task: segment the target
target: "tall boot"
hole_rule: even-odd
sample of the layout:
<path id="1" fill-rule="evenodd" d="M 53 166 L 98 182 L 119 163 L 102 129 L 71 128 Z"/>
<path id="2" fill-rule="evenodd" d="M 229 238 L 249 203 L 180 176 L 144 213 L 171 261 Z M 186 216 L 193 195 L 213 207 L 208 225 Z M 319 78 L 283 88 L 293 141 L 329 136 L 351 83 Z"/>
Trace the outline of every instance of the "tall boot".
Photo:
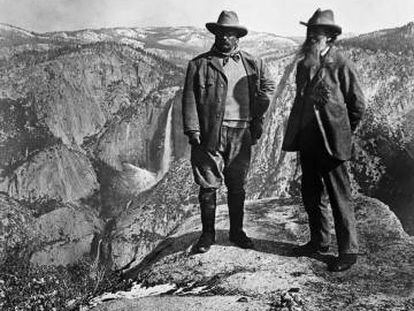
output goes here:
<path id="1" fill-rule="evenodd" d="M 234 192 L 228 192 L 228 201 L 230 224 L 230 228 L 229 237 L 230 241 L 242 248 L 253 249 L 254 247 L 252 240 L 249 238 L 247 236 L 243 230 L 244 206 L 245 196 L 245 190 Z"/>
<path id="2" fill-rule="evenodd" d="M 202 233 L 197 243 L 193 249 L 193 253 L 205 253 L 210 249 L 211 245 L 215 243 L 215 223 L 216 201 L 216 189 L 212 188 L 207 188 L 205 189 L 201 188 L 199 194 L 199 200 L 201 212 L 202 229 Z"/>

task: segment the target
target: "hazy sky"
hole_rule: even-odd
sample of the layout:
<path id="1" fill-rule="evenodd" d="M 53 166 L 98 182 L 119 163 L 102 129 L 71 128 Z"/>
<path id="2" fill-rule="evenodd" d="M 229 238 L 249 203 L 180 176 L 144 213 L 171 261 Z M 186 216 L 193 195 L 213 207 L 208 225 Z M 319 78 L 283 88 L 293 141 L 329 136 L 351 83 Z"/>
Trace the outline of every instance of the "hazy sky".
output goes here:
<path id="1" fill-rule="evenodd" d="M 34 31 L 41 32 L 61 30 L 70 30 L 88 28 L 150 26 L 191 26 L 204 27 L 206 22 L 216 21 L 218 16 L 222 9 L 233 9 L 238 13 L 241 24 L 252 30 L 271 32 L 282 35 L 304 35 L 304 27 L 298 24 L 300 20 L 306 21 L 318 7 L 325 9 L 330 8 L 334 10 L 336 22 L 343 27 L 344 32 L 362 33 L 380 29 L 400 26 L 414 20 L 414 0 L 220 0 L 208 0 L 204 1 L 196 0 L 0 0 L 0 21 Z"/>

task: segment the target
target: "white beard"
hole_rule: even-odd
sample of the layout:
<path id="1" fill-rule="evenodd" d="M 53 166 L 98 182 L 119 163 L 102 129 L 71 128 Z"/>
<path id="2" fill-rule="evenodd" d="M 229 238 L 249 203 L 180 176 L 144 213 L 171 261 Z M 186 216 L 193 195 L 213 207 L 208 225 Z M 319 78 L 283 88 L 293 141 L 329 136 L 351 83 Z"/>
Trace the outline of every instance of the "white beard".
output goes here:
<path id="1" fill-rule="evenodd" d="M 319 66 L 320 64 L 320 56 L 322 51 L 325 47 L 320 41 L 315 43 L 308 42 L 308 40 L 307 39 L 303 45 L 302 45 L 301 49 L 301 53 L 303 56 L 304 60 L 304 64 L 306 67 L 315 66 Z"/>

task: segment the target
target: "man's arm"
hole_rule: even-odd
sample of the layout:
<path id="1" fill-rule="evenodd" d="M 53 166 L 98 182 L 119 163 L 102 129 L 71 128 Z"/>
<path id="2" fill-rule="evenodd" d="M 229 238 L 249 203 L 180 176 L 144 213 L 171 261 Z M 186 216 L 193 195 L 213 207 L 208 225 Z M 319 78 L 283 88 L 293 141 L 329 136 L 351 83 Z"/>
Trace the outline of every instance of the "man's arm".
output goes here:
<path id="1" fill-rule="evenodd" d="M 259 74 L 258 78 L 259 80 L 257 84 L 258 86 L 257 93 L 255 96 L 255 109 L 253 117 L 251 123 L 250 127 L 253 139 L 253 145 L 260 138 L 263 132 L 263 117 L 269 106 L 273 98 L 275 91 L 275 84 L 266 65 L 263 60 L 259 60 Z"/>
<path id="2" fill-rule="evenodd" d="M 182 101 L 182 106 L 183 124 L 184 134 L 188 136 L 190 144 L 200 144 L 200 133 L 198 116 L 195 96 L 194 89 L 194 81 L 196 70 L 196 66 L 194 61 L 190 61 L 188 65 L 185 81 L 183 92 Z"/>
<path id="3" fill-rule="evenodd" d="M 365 111 L 366 104 L 364 95 L 354 66 L 350 61 L 346 60 L 344 65 L 343 70 L 341 85 L 341 89 L 343 93 L 347 109 L 351 127 L 352 132 L 354 132 L 361 120 Z"/>
<path id="4" fill-rule="evenodd" d="M 267 110 L 274 96 L 276 88 L 275 83 L 271 76 L 267 66 L 262 59 L 259 62 L 259 75 L 258 88 L 255 100 L 255 114 L 254 118 L 262 118 L 264 114 Z"/>

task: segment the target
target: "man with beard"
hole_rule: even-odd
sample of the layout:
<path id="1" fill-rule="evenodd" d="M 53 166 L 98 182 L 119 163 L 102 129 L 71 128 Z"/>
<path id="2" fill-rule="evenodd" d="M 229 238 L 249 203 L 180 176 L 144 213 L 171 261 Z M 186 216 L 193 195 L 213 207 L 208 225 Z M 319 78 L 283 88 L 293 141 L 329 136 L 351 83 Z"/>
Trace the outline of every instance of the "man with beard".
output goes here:
<path id="1" fill-rule="evenodd" d="M 351 158 L 352 136 L 363 115 L 365 108 L 365 100 L 353 65 L 333 44 L 342 30 L 334 21 L 332 10 L 322 10 L 318 9 L 307 23 L 300 22 L 307 26 L 307 36 L 301 50 L 303 58 L 298 62 L 296 77 L 297 92 L 288 122 L 282 149 L 286 151 L 299 151 L 302 171 L 301 186 L 302 199 L 309 218 L 310 242 L 296 249 L 297 255 L 310 255 L 328 252 L 330 241 L 329 214 L 323 195 L 325 185 L 333 213 L 339 256 L 328 265 L 329 271 L 344 271 L 356 263 L 358 247 L 355 218 L 352 203 L 350 182 L 345 161 Z"/>
<path id="2" fill-rule="evenodd" d="M 216 191 L 224 180 L 228 193 L 228 203 L 230 223 L 229 237 L 231 242 L 242 248 L 254 248 L 253 242 L 243 230 L 245 192 L 244 185 L 250 163 L 251 147 L 261 136 L 263 116 L 272 99 L 275 87 L 263 62 L 238 48 L 239 38 L 247 35 L 247 29 L 239 24 L 236 13 L 231 11 L 222 11 L 216 23 L 207 23 L 206 28 L 215 35 L 215 41 L 211 50 L 198 56 L 189 62 L 183 93 L 182 105 L 184 132 L 188 137 L 191 145 L 191 161 L 195 182 L 200 186 L 199 199 L 201 212 L 202 234 L 193 249 L 194 253 L 205 253 L 215 242 Z"/>

